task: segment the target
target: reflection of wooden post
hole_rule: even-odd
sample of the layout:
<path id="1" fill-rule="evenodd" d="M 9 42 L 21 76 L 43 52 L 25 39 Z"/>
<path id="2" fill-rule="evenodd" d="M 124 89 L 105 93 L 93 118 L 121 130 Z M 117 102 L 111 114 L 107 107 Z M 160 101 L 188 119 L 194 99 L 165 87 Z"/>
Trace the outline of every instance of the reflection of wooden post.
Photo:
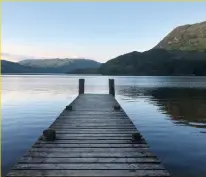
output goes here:
<path id="1" fill-rule="evenodd" d="M 115 96 L 115 92 L 114 79 L 109 79 L 109 94 L 113 94 L 111 95 Z"/>
<path id="2" fill-rule="evenodd" d="M 79 94 L 84 94 L 84 86 L 85 80 L 83 79 L 79 79 Z"/>

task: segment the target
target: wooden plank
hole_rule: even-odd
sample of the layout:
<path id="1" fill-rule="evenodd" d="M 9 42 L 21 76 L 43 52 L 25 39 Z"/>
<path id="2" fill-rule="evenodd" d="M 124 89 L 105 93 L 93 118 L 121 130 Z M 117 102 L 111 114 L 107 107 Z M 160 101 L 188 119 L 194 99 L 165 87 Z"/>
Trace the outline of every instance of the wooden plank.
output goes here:
<path id="1" fill-rule="evenodd" d="M 71 124 L 65 124 L 67 125 L 63 124 L 59 125 L 52 124 L 54 128 L 55 127 L 65 127 L 72 126 L 70 127 L 76 126 L 85 127 L 89 126 L 87 127 L 95 127 L 95 126 L 99 127 L 97 126 L 102 127 L 108 127 L 106 126 L 113 127 L 111 126 L 116 127 L 130 127 L 128 126 L 132 127 L 133 125 L 134 124 L 127 122 L 129 123 L 114 123 L 116 122 L 112 123 L 109 122 L 105 123 L 101 123 L 101 124 L 93 122 L 94 123 L 86 122 L 82 124 L 79 122 L 74 122 Z"/>
<path id="2" fill-rule="evenodd" d="M 122 113 L 116 113 L 114 112 L 109 114 L 105 114 L 105 112 L 99 113 L 92 113 L 94 114 L 85 112 L 78 113 L 77 111 L 72 111 L 74 112 L 67 113 L 65 112 L 58 117 L 59 119 L 61 116 L 61 119 L 77 118 L 86 118 L 84 119 L 91 118 L 103 118 L 101 119 L 106 118 L 112 118 L 110 119 L 114 118 L 115 120 L 115 118 L 124 119 L 128 118 L 126 114 Z"/>
<path id="3" fill-rule="evenodd" d="M 91 114 L 86 112 L 81 112 L 81 114 L 76 111 L 72 111 L 74 112 L 67 113 L 67 114 L 65 113 L 59 116 L 58 118 L 60 118 L 64 120 L 65 119 L 71 119 L 69 118 L 78 119 L 87 119 L 91 118 L 92 120 L 92 118 L 107 119 L 112 119 L 110 118 L 117 119 L 126 119 L 128 118 L 126 114 L 122 113 L 117 114 L 114 112 L 115 113 L 105 114 L 105 112 L 99 113 L 95 113 Z"/>
<path id="4" fill-rule="evenodd" d="M 97 125 L 99 124 L 93 125 L 91 125 L 87 124 L 89 125 L 85 125 L 79 124 L 81 125 L 76 125 L 70 124 L 72 125 L 61 125 L 55 126 L 57 125 L 53 126 L 49 126 L 55 129 L 64 129 L 79 128 L 92 128 L 90 129 L 98 128 L 102 129 L 103 128 L 108 128 L 106 129 L 110 128 L 112 129 L 116 127 L 117 128 L 122 129 L 127 129 L 132 128 L 130 129 L 135 128 L 131 125 L 123 125 L 125 124 L 119 125 L 117 124 L 116 126 L 114 125 L 108 125 L 110 124 L 104 125 Z"/>
<path id="5" fill-rule="evenodd" d="M 24 157 L 18 162 L 21 163 L 56 163 L 54 164 L 63 163 L 61 164 L 66 163 L 160 163 L 160 161 L 158 159 L 154 158 L 132 158 L 134 157 L 128 158 L 123 157 L 117 158 L 47 158 L 29 157 Z"/>
<path id="6" fill-rule="evenodd" d="M 96 133 L 89 134 L 83 133 L 79 134 L 81 133 L 64 133 L 58 134 L 57 132 L 57 137 L 118 137 L 116 138 L 123 137 L 130 137 L 131 139 L 132 134 L 130 133 L 124 133 L 126 134 L 120 133 L 113 134 L 109 133 L 103 133 L 105 134 L 99 133 L 94 134 Z"/>
<path id="7" fill-rule="evenodd" d="M 104 121 L 100 122 L 94 122 L 96 121 L 92 122 L 88 121 L 83 122 L 79 122 L 75 120 L 76 121 L 70 122 L 57 122 L 52 124 L 52 127 L 72 127 L 77 125 L 78 126 L 92 126 L 90 127 L 98 126 L 96 127 L 101 126 L 99 127 L 106 126 L 104 127 L 109 126 L 111 126 L 109 127 L 117 125 L 117 127 L 120 126 L 124 127 L 128 126 L 132 126 L 132 123 L 128 122 L 124 121 L 126 122 L 104 122 L 106 121 L 102 122 Z"/>
<path id="8" fill-rule="evenodd" d="M 36 143 L 45 143 L 60 144 L 145 144 L 145 141 L 143 140 L 137 142 L 139 143 L 135 142 L 134 142 L 131 140 L 120 139 L 116 140 L 106 139 L 108 140 L 90 140 L 86 139 L 86 140 L 84 139 L 80 140 L 74 139 L 76 140 L 56 140 L 52 142 L 44 141 L 40 140 Z"/>
<path id="9" fill-rule="evenodd" d="M 114 148 L 109 147 L 107 148 L 98 148 L 94 147 L 96 148 L 91 147 L 79 148 L 59 148 L 61 147 L 57 148 L 45 148 L 43 144 L 41 147 L 37 148 L 33 147 L 30 151 L 31 152 L 60 152 L 58 153 L 63 152 L 67 153 L 80 152 L 85 152 L 85 153 L 89 152 L 89 153 L 93 152 L 97 153 L 95 152 L 106 152 L 104 153 L 119 152 L 149 152 L 148 149 L 149 148 L 142 148 L 130 147 Z"/>
<path id="10" fill-rule="evenodd" d="M 127 115 L 123 114 L 102 114 L 104 113 L 100 114 L 89 114 L 85 113 L 77 114 L 74 112 L 66 115 L 62 115 L 58 117 L 61 118 L 63 120 L 67 120 L 71 118 L 74 119 L 87 119 L 85 120 L 92 119 L 100 119 L 98 120 L 111 119 L 126 120 L 128 119 Z"/>
<path id="11" fill-rule="evenodd" d="M 84 119 L 94 118 L 105 119 L 103 118 L 107 119 L 109 118 L 113 119 L 111 118 L 118 119 L 116 118 L 121 119 L 126 119 L 129 117 L 124 113 L 119 113 L 113 112 L 106 114 L 108 113 L 102 112 L 96 113 L 80 112 L 74 110 L 71 112 L 63 112 L 63 114 L 59 115 L 58 119 L 59 118 L 60 118 L 64 120 L 64 119 L 75 118 L 79 119 L 86 118 Z"/>
<path id="12" fill-rule="evenodd" d="M 159 164 L 151 164 L 134 163 L 130 164 L 126 163 L 119 164 L 111 163 L 100 164 L 96 163 L 84 164 L 86 163 L 78 164 L 80 163 L 72 164 L 73 163 L 69 164 L 46 164 L 43 163 L 39 164 L 19 164 L 15 165 L 13 169 L 15 170 L 19 169 L 18 170 L 41 170 L 149 170 L 147 169 L 153 170 L 157 170 L 165 169 Z"/>
<path id="13" fill-rule="evenodd" d="M 119 133 L 124 134 L 128 134 L 132 135 L 134 133 L 140 133 L 136 130 L 120 130 L 116 129 L 118 130 L 110 129 L 88 129 L 84 130 L 78 129 L 64 129 L 66 130 L 62 129 L 56 129 L 56 133 L 59 134 L 63 133 L 64 134 L 96 134 L 94 133 L 103 134 L 117 134 L 117 137 Z"/>
<path id="14" fill-rule="evenodd" d="M 75 105 L 71 106 L 75 109 L 71 110 L 74 111 L 71 113 L 83 114 L 81 113 L 96 114 L 103 114 L 105 112 L 107 114 L 113 114 L 117 112 L 119 115 L 123 114 L 121 115 L 126 114 L 123 111 L 119 110 L 120 111 L 115 111 L 113 107 L 115 103 L 114 104 L 105 106 L 106 105 L 99 105 L 98 107 L 96 106 L 95 108 L 95 104 L 93 108 L 91 107 L 85 107 L 81 108 L 80 109 L 81 105 Z M 68 110 L 64 110 L 65 115 L 66 114 L 70 114 L 71 112 Z"/>
<path id="15" fill-rule="evenodd" d="M 101 158 L 106 157 L 126 157 L 124 158 L 131 157 L 138 157 L 136 158 L 143 157 L 156 157 L 153 153 L 149 152 L 86 152 L 88 153 L 80 152 L 74 152 L 70 153 L 60 152 L 35 152 L 29 151 L 24 155 L 27 156 L 38 157 L 55 158 L 59 157 L 60 158 L 82 158 L 97 157 Z"/>
<path id="16" fill-rule="evenodd" d="M 79 130 L 86 130 L 97 129 L 98 132 L 100 129 L 105 130 L 112 130 L 110 129 L 115 130 L 120 130 L 118 131 L 125 130 L 131 130 L 135 131 L 136 129 L 134 126 L 132 127 L 133 126 L 127 127 L 122 126 L 124 127 L 113 127 L 115 126 L 111 127 L 107 127 L 109 126 L 105 127 L 100 126 L 92 127 L 83 127 L 85 126 L 78 127 L 80 126 L 76 127 L 67 126 L 66 128 L 62 127 L 64 128 L 58 127 L 52 127 L 56 130 L 76 130 L 74 129 Z"/>
<path id="17" fill-rule="evenodd" d="M 102 113 L 109 114 L 126 114 L 123 110 L 115 111 L 113 108 L 114 105 L 118 105 L 118 104 L 114 102 L 115 103 L 113 103 L 110 105 L 106 105 L 106 110 L 105 108 L 104 110 L 105 106 L 104 107 L 103 109 L 103 107 L 102 105 L 99 107 L 88 108 L 86 111 L 85 109 L 83 110 L 82 109 L 74 110 L 74 112 L 74 113 L 78 114 L 81 114 L 83 112 L 83 113 L 92 114 L 104 114 Z M 69 114 L 73 112 L 72 112 L 66 111 L 68 112 L 62 112 L 62 114 L 65 113 Z M 82 106 L 72 105 L 75 108 L 81 107 Z M 112 112 L 111 110 L 112 108 Z"/>
<path id="18" fill-rule="evenodd" d="M 131 125 L 129 126 L 134 125 L 130 122 L 126 121 L 121 122 L 119 121 L 110 121 L 112 122 L 108 121 L 82 121 L 75 120 L 73 121 L 59 121 L 52 124 L 52 126 L 65 126 L 76 125 L 89 126 L 87 125 L 92 126 L 104 126 L 111 125 L 109 126 L 114 125 L 112 126 L 119 125 L 124 125 L 122 126 L 126 125 L 124 126 Z"/>
<path id="19" fill-rule="evenodd" d="M 166 177 L 170 176 L 168 172 L 165 170 L 12 170 L 8 175 L 8 177 L 33 177 L 38 177 L 42 176 L 47 177 L 95 177 L 93 176 L 100 177 L 112 177 L 110 176 L 117 177 Z"/>
<path id="20" fill-rule="evenodd" d="M 67 116 L 71 117 L 71 115 L 74 116 L 79 116 L 81 117 L 85 115 L 85 117 L 90 116 L 90 117 L 93 116 L 98 116 L 105 117 L 109 116 L 109 117 L 113 116 L 118 117 L 128 117 L 126 113 L 121 111 L 110 111 L 112 110 L 106 111 L 101 111 L 103 110 L 95 111 L 93 108 L 93 111 L 86 110 L 82 111 L 84 110 L 77 110 L 69 111 L 65 110 L 58 116 L 67 117 Z"/>
<path id="21" fill-rule="evenodd" d="M 64 110 L 60 115 L 62 116 L 63 115 L 71 115 L 69 114 L 78 115 L 84 115 L 85 113 L 86 117 L 88 115 L 106 115 L 104 116 L 111 115 L 124 115 L 125 117 L 126 113 L 122 111 L 114 111 L 112 107 L 112 112 L 111 110 L 105 111 L 107 110 L 103 110 L 100 108 L 99 110 L 95 110 L 95 108 L 94 108 L 90 110 L 75 110 L 71 112 L 72 111 L 68 111 Z M 110 106 L 113 107 L 113 105 Z"/>
<path id="22" fill-rule="evenodd" d="M 94 124 L 92 123 L 96 124 L 94 123 L 98 124 L 96 123 L 101 124 L 108 124 L 106 123 L 115 124 L 131 124 L 132 122 L 128 120 L 112 120 L 110 119 L 106 120 L 102 119 L 98 120 L 99 119 L 92 120 L 94 119 L 90 120 L 88 119 L 80 120 L 76 119 L 72 120 L 73 119 L 64 120 L 60 119 L 62 120 L 55 121 L 55 123 L 53 123 L 53 125 L 58 124 L 81 124 L 79 123 L 84 124 Z"/>
<path id="23" fill-rule="evenodd" d="M 59 134 L 56 138 L 58 140 L 132 140 L 132 137 L 130 136 L 121 137 L 113 136 L 115 137 L 109 136 L 98 137 L 94 137 L 86 136 L 88 137 L 84 136 L 86 137 L 71 136 L 60 136 L 63 134 Z"/>
<path id="24" fill-rule="evenodd" d="M 93 117 L 88 117 L 76 118 L 72 116 L 71 118 L 67 117 L 69 118 L 63 118 L 61 117 L 60 119 L 55 121 L 56 122 L 62 122 L 69 123 L 74 121 L 87 122 L 92 122 L 90 121 L 99 122 L 109 122 L 107 121 L 111 122 L 109 121 L 114 122 L 124 122 L 126 121 L 131 122 L 129 119 L 128 121 L 126 117 L 122 118 L 112 117 L 114 118 L 102 117 L 97 117 L 91 116 Z"/>
<path id="25" fill-rule="evenodd" d="M 125 112 L 121 111 L 116 111 L 112 110 L 111 112 L 111 110 L 107 111 L 99 109 L 100 110 L 95 110 L 95 108 L 91 109 L 93 110 L 80 110 L 82 111 L 78 110 L 68 111 L 64 110 L 60 115 L 60 116 L 64 116 L 65 114 L 65 116 L 69 115 L 73 114 L 71 115 L 76 115 L 78 116 L 86 114 L 85 115 L 85 116 L 90 115 L 95 115 L 110 116 L 108 115 L 120 116 L 122 115 L 127 117 L 127 114 Z M 110 106 L 113 107 L 113 105 Z"/>
<path id="26" fill-rule="evenodd" d="M 67 144 L 63 144 L 49 143 L 40 144 L 42 143 L 37 143 L 32 146 L 35 148 L 43 148 L 41 147 L 48 148 L 88 148 L 86 147 L 95 148 L 120 148 L 131 147 L 142 148 L 146 148 L 149 146 L 146 144 L 70 144 L 72 143 Z"/>

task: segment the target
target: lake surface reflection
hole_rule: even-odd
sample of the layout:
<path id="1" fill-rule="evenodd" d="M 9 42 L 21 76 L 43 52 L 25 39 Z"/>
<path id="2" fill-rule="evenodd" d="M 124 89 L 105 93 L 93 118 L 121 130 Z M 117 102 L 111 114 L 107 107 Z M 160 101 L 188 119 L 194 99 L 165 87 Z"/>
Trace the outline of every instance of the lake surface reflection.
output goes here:
<path id="1" fill-rule="evenodd" d="M 3 120 L 2 131 L 3 137 L 2 141 L 3 149 L 3 175 L 5 175 L 16 161 L 22 156 L 41 134 L 42 130 L 51 124 L 67 104 L 71 102 L 76 96 L 78 92 L 78 78 L 86 78 L 86 92 L 93 93 L 108 93 L 108 78 L 114 78 L 116 86 L 116 97 L 137 128 L 140 130 L 154 152 L 162 161 L 165 166 L 174 177 L 206 177 L 206 77 L 119 77 L 97 76 L 79 76 L 57 75 L 31 75 L 27 76 L 21 75 L 14 75 L 12 76 L 3 76 L 2 114 Z"/>

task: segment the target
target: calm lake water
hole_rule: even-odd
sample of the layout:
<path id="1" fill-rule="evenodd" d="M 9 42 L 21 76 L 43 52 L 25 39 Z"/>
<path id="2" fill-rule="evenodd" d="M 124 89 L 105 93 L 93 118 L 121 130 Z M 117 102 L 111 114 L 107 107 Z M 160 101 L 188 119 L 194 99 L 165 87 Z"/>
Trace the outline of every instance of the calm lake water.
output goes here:
<path id="1" fill-rule="evenodd" d="M 3 146 L 3 162 L 2 167 L 4 176 L 19 158 L 32 146 L 44 129 L 50 125 L 62 111 L 66 105 L 70 103 L 76 96 L 78 92 L 78 78 L 85 78 L 86 93 L 108 93 L 108 78 L 114 78 L 116 86 L 116 98 L 130 117 L 136 126 L 141 132 L 151 147 L 152 151 L 160 158 L 165 166 L 173 177 L 206 177 L 206 77 L 119 77 L 97 76 L 82 76 L 54 75 L 4 75 L 3 77 L 2 114 L 3 120 L 2 124 Z"/>

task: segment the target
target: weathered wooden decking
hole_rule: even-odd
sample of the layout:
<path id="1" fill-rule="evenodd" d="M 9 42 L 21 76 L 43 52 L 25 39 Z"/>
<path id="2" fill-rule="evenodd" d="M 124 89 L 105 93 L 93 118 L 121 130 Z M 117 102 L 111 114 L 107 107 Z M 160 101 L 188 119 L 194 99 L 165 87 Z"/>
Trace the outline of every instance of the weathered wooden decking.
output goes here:
<path id="1" fill-rule="evenodd" d="M 70 111 L 65 109 L 50 127 L 56 131 L 57 137 L 55 141 L 45 141 L 40 138 L 24 156 L 20 160 L 13 168 L 11 172 L 8 173 L 7 177 L 15 176 L 27 177 L 44 176 L 53 177 L 57 176 L 62 177 L 71 177 L 76 176 L 80 177 L 101 176 L 112 176 L 121 177 L 119 176 L 129 177 L 133 176 L 138 177 L 165 177 L 169 175 L 155 155 L 150 150 L 144 139 L 136 141 L 132 138 L 132 134 L 138 131 L 126 114 L 122 109 L 115 111 L 113 107 L 114 105 L 118 104 L 114 97 L 108 94 L 81 94 L 71 103 L 73 111 Z"/>

